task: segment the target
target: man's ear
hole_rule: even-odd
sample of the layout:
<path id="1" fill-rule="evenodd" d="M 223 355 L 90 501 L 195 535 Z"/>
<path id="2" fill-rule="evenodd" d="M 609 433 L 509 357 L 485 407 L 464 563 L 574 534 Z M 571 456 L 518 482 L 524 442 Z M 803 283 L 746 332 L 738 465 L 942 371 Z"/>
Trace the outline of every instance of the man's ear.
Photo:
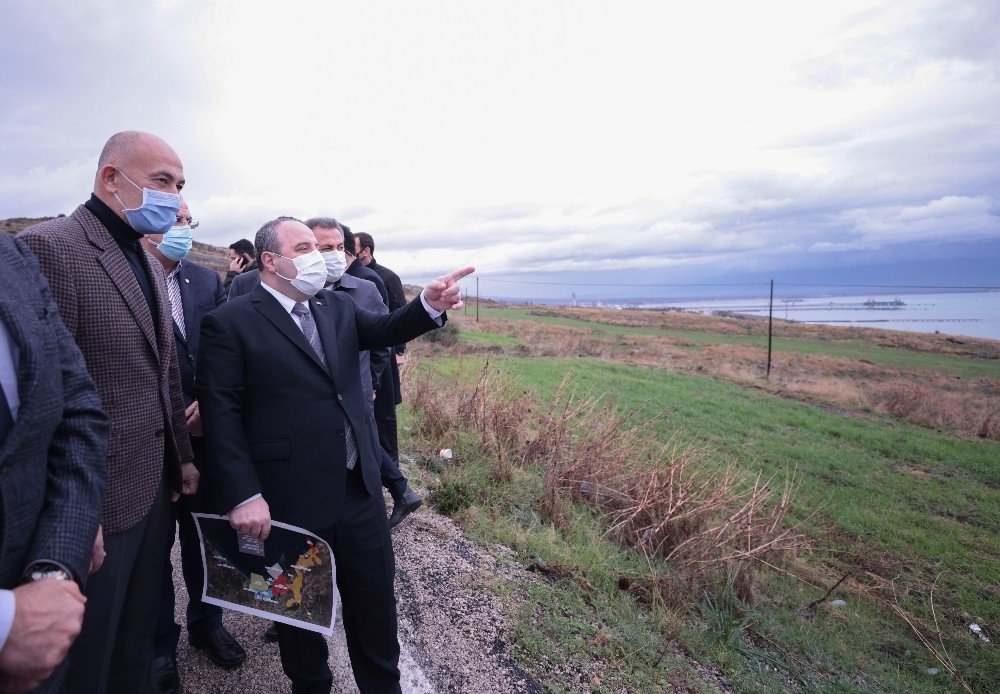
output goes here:
<path id="1" fill-rule="evenodd" d="M 102 189 L 109 193 L 117 193 L 119 184 L 119 173 L 116 167 L 111 164 L 106 164 L 98 171 L 98 181 Z"/>
<path id="2" fill-rule="evenodd" d="M 258 258 L 258 264 L 261 270 L 265 270 L 271 273 L 275 273 L 275 257 L 273 253 L 269 251 L 262 252 Z"/>

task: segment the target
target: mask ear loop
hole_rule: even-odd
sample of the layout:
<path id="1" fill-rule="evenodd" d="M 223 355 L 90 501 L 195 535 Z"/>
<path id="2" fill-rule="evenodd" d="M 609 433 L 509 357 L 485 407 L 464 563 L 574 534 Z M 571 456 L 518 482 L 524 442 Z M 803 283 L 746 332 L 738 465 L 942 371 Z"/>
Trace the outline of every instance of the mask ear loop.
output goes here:
<path id="1" fill-rule="evenodd" d="M 123 201 L 119 197 L 117 192 L 113 193 L 117 201 L 122 205 L 123 211 L 135 211 L 141 209 L 145 205 L 147 196 L 146 189 L 140 187 L 136 184 L 122 171 L 115 166 L 115 170 L 127 181 L 136 188 L 142 191 L 142 202 L 139 207 L 133 208 L 127 208 Z"/>

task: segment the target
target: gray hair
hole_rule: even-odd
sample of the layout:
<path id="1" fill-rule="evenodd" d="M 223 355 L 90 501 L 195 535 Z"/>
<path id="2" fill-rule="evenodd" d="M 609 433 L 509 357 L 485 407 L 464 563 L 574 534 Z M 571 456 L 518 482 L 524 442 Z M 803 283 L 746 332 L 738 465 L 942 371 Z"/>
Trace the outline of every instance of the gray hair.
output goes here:
<path id="1" fill-rule="evenodd" d="M 337 220 L 331 217 L 313 217 L 305 221 L 304 224 L 312 230 L 314 230 L 318 227 L 328 229 L 335 229 L 339 231 L 343 234 L 344 228 Z"/>
<path id="2" fill-rule="evenodd" d="M 258 262 L 261 262 L 261 256 L 263 252 L 280 253 L 281 248 L 277 230 L 281 223 L 288 221 L 301 221 L 296 218 L 291 216 L 280 216 L 265 223 L 256 233 L 254 245 Z"/>

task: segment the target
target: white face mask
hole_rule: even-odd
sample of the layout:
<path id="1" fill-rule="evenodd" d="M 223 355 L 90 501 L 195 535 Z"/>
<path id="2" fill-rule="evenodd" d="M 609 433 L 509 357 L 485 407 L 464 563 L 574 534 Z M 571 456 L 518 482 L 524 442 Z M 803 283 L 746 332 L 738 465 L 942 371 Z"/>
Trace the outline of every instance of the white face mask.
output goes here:
<path id="1" fill-rule="evenodd" d="M 341 278 L 345 272 L 346 268 L 346 257 L 343 251 L 334 250 L 321 253 L 325 260 L 328 282 L 335 282 Z"/>
<path id="2" fill-rule="evenodd" d="M 285 277 L 276 271 L 277 276 L 290 282 L 295 289 L 308 296 L 313 296 L 325 286 L 327 275 L 326 261 L 321 253 L 317 250 L 291 258 L 275 253 L 275 255 L 292 261 L 298 273 L 293 278 Z"/>

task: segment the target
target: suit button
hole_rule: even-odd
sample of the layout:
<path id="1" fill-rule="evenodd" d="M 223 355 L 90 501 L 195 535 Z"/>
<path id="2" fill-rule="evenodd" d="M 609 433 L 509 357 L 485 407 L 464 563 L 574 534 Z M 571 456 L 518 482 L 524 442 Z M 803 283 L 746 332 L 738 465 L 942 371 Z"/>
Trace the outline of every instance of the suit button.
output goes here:
<path id="1" fill-rule="evenodd" d="M 160 428 L 160 429 L 155 430 L 154 435 L 155 437 L 159 438 L 163 437 L 164 433 L 164 429 Z"/>

